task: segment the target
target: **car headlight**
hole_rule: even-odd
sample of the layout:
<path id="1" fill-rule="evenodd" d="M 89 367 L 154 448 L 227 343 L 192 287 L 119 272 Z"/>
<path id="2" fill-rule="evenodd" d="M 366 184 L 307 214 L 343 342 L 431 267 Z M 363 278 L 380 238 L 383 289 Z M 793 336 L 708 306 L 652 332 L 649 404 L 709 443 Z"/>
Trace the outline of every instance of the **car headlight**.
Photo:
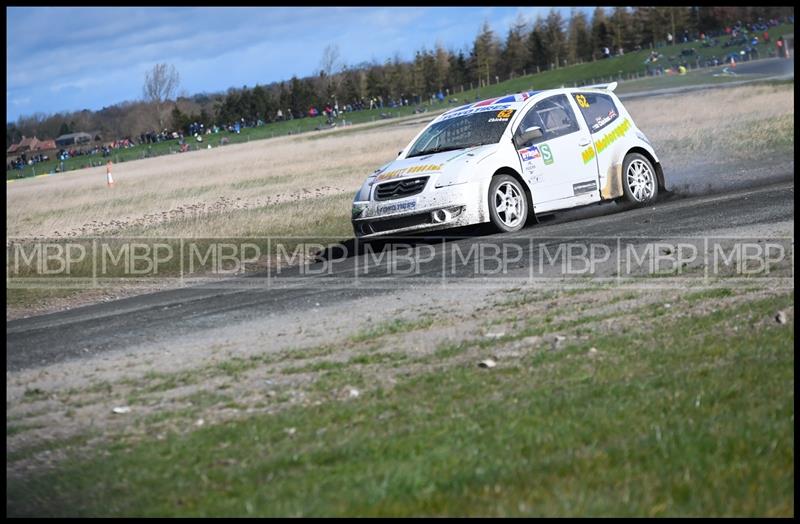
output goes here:
<path id="1" fill-rule="evenodd" d="M 375 177 L 369 177 L 364 183 L 354 197 L 354 201 L 357 202 L 369 201 L 370 193 L 371 188 L 375 180 Z"/>
<path id="2" fill-rule="evenodd" d="M 367 209 L 368 205 L 367 203 L 359 202 L 354 202 L 352 208 L 352 219 L 359 219 L 366 209 Z"/>

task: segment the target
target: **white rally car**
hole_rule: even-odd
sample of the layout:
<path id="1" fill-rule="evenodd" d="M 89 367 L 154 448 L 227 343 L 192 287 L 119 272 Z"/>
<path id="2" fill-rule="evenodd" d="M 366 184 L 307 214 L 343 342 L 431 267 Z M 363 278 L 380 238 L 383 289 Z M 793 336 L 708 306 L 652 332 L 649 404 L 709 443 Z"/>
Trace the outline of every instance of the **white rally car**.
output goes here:
<path id="1" fill-rule="evenodd" d="M 654 201 L 660 190 L 664 190 L 663 172 L 656 153 L 613 91 L 617 83 L 598 86 L 535 91 L 486 100 L 452 109 L 437 117 L 401 151 L 396 159 L 372 173 L 355 196 L 352 215 L 353 228 L 357 238 L 440 229 L 490 222 L 500 231 L 517 231 L 538 214 L 605 201 L 623 200 L 635 205 L 645 205 Z"/>

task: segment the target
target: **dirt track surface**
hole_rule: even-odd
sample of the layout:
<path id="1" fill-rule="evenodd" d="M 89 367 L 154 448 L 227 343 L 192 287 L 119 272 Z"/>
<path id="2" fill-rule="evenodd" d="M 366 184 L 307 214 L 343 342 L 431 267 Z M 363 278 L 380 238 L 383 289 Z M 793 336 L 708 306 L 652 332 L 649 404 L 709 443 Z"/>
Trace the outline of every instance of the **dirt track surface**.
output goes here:
<path id="1" fill-rule="evenodd" d="M 724 84 L 710 83 L 703 83 L 682 87 L 663 88 L 659 89 L 620 94 L 619 97 L 624 101 L 650 98 L 711 89 L 721 89 L 737 87 L 756 81 L 794 79 L 794 56 L 789 59 L 775 58 L 763 59 L 740 63 L 736 66 L 724 65 L 703 70 L 697 74 L 710 78 L 717 76 L 728 76 L 733 79 L 729 82 Z M 736 77 L 741 77 L 737 81 Z"/>
<path id="2" fill-rule="evenodd" d="M 244 338 L 275 351 L 301 343 L 303 330 L 318 330 L 330 320 L 330 327 L 355 329 L 369 326 L 368 316 L 384 320 L 398 314 L 382 306 L 389 304 L 426 308 L 438 295 L 474 303 L 493 291 L 485 282 L 464 280 L 474 275 L 467 266 L 449 275 L 467 286 L 461 291 L 442 293 L 442 251 L 457 242 L 465 253 L 472 242 L 519 243 L 526 254 L 517 268 L 506 276 L 524 279 L 531 272 L 527 262 L 538 256 L 526 250 L 533 246 L 526 240 L 544 237 L 555 239 L 617 237 L 667 237 L 721 235 L 730 230 L 751 231 L 752 236 L 791 235 L 794 206 L 793 164 L 779 170 L 773 166 L 769 183 L 737 191 L 701 196 L 671 196 L 651 207 L 621 212 L 614 203 L 571 211 L 512 235 L 496 235 L 432 242 L 419 241 L 434 248 L 435 255 L 412 280 L 399 275 L 375 285 L 385 267 L 376 265 L 374 272 L 354 278 L 355 271 L 367 262 L 364 256 L 353 256 L 335 266 L 334 275 L 298 277 L 297 269 L 273 277 L 267 285 L 263 278 L 234 279 L 211 286 L 199 286 L 139 296 L 53 314 L 11 321 L 7 325 L 7 373 L 65 362 L 107 360 L 116 355 L 133 354 L 167 360 L 152 367 L 159 369 L 199 362 L 218 346 L 236 341 L 236 346 L 247 347 Z"/>

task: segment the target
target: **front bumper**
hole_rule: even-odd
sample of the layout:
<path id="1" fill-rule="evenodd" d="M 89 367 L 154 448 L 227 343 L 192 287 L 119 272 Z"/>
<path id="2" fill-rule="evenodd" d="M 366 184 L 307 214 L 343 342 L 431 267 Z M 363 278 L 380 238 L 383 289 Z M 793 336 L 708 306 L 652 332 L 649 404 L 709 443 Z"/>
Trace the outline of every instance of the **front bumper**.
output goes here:
<path id="1" fill-rule="evenodd" d="M 396 234 L 426 231 L 458 227 L 481 223 L 489 220 L 482 206 L 483 192 L 481 183 L 472 182 L 440 188 L 430 187 L 414 197 L 383 201 L 355 202 L 354 206 L 365 207 L 358 217 L 351 220 L 356 238 L 365 238 Z"/>

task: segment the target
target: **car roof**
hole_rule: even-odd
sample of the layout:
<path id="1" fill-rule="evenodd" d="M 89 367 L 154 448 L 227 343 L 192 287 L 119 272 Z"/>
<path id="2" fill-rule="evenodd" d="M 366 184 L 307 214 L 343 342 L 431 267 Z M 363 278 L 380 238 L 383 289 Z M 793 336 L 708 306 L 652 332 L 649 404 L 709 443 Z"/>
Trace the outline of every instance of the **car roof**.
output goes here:
<path id="1" fill-rule="evenodd" d="M 530 91 L 507 95 L 486 99 L 470 104 L 466 104 L 447 111 L 444 113 L 445 115 L 451 113 L 471 109 L 490 106 L 500 104 L 510 104 L 510 108 L 518 108 L 529 98 L 544 91 L 538 90 L 540 91 Z"/>
<path id="2" fill-rule="evenodd" d="M 530 98 L 543 93 L 552 94 L 591 90 L 593 91 L 602 90 L 608 92 L 613 91 L 617 84 L 615 83 L 569 88 L 558 88 L 543 90 L 535 90 L 486 99 L 473 103 L 460 106 L 449 110 L 440 115 L 436 120 L 443 120 L 451 118 L 457 113 L 478 112 L 485 108 L 485 110 L 492 110 L 495 106 L 502 105 L 504 109 L 521 109 Z"/>

